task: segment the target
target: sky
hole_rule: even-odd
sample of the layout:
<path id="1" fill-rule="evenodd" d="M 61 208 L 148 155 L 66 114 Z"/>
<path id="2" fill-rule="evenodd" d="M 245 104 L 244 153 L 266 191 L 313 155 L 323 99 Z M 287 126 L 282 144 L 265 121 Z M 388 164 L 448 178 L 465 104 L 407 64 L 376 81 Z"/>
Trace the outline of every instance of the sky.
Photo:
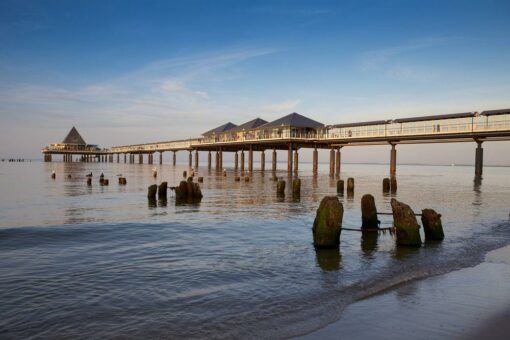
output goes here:
<path id="1" fill-rule="evenodd" d="M 72 126 L 76 126 L 87 142 L 105 147 L 128 144 L 196 137 L 203 132 L 229 121 L 240 124 L 257 117 L 270 121 L 292 112 L 297 112 L 326 124 L 333 124 L 414 116 L 510 108 L 510 1 L 402 1 L 398 0 L 316 1 L 52 1 L 1 0 L 0 7 L 0 157 L 41 158 L 40 147 L 62 140 Z M 404 146 L 399 162 L 473 163 L 475 143 L 450 145 Z M 347 161 L 387 162 L 390 154 L 379 147 L 344 148 Z M 510 165 L 510 142 L 485 143 L 485 163 Z"/>

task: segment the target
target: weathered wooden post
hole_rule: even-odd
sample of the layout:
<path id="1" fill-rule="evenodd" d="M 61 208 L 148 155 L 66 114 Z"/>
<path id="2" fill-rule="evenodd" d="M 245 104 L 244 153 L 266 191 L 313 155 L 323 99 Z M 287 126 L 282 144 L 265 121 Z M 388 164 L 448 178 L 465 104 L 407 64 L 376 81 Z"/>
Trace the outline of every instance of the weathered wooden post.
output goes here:
<path id="1" fill-rule="evenodd" d="M 441 219 L 441 214 L 438 214 L 435 210 L 431 209 L 423 209 L 421 219 L 424 230 L 426 240 L 444 240 L 444 234 Z"/>
<path id="2" fill-rule="evenodd" d="M 391 186 L 391 191 L 392 193 L 396 193 L 397 191 L 397 180 L 395 176 L 392 176 L 390 180 Z"/>
<path id="3" fill-rule="evenodd" d="M 249 182 L 250 181 L 250 177 L 249 176 L 245 176 L 244 179 L 245 182 Z"/>
<path id="4" fill-rule="evenodd" d="M 354 178 L 350 177 L 347 181 L 347 195 L 349 196 L 353 196 L 354 194 Z"/>
<path id="5" fill-rule="evenodd" d="M 331 248 L 339 246 L 343 215 L 343 207 L 336 196 L 325 196 L 322 200 L 317 211 L 312 230 L 313 234 L 314 244 L 315 248 Z"/>
<path id="6" fill-rule="evenodd" d="M 156 197 L 157 189 L 157 185 L 155 184 L 148 186 L 148 198 L 151 199 L 155 199 Z"/>
<path id="7" fill-rule="evenodd" d="M 421 237 L 419 231 L 420 227 L 417 222 L 416 217 L 412 209 L 407 205 L 392 198 L 391 203 L 394 221 L 393 223 L 396 229 L 397 245 L 412 246 L 420 246 L 422 242 L 421 241 Z"/>
<path id="8" fill-rule="evenodd" d="M 277 194 L 278 196 L 282 196 L 285 195 L 285 189 L 286 183 L 283 179 L 279 179 L 277 182 Z"/>
<path id="9" fill-rule="evenodd" d="M 203 177 L 198 177 L 197 179 L 198 183 L 203 183 Z"/>
<path id="10" fill-rule="evenodd" d="M 301 182 L 302 181 L 298 178 L 294 178 L 292 182 L 292 192 L 293 196 L 300 196 Z"/>
<path id="11" fill-rule="evenodd" d="M 369 194 L 364 194 L 361 200 L 362 222 L 362 229 L 377 229 L 379 225 L 379 221 L 377 217 L 377 211 L 375 203 L 375 200 L 373 196 Z"/>
<path id="12" fill-rule="evenodd" d="M 108 179 L 104 179 L 103 181 L 103 185 L 106 186 L 110 185 L 109 184 L 109 180 Z"/>
<path id="13" fill-rule="evenodd" d="M 338 180 L 337 183 L 337 193 L 343 195 L 344 193 L 344 180 Z"/>
<path id="14" fill-rule="evenodd" d="M 52 171 L 51 177 L 52 179 L 56 179 L 56 175 L 55 171 Z"/>
<path id="15" fill-rule="evenodd" d="M 235 179 L 236 182 L 239 182 L 240 181 L 240 177 L 238 176 L 236 176 Z"/>
<path id="16" fill-rule="evenodd" d="M 158 193 L 158 199 L 166 199 L 167 197 L 167 190 L 168 184 L 165 180 L 165 182 L 161 182 L 160 186 L 159 184 L 157 195 Z"/>
<path id="17" fill-rule="evenodd" d="M 183 171 L 183 178 L 187 178 L 187 171 Z"/>
<path id="18" fill-rule="evenodd" d="M 390 191 L 390 179 L 388 178 L 384 178 L 382 183 L 383 193 L 389 193 Z"/>
<path id="19" fill-rule="evenodd" d="M 92 185 L 92 178 L 91 177 L 87 177 L 87 185 L 90 186 Z"/>

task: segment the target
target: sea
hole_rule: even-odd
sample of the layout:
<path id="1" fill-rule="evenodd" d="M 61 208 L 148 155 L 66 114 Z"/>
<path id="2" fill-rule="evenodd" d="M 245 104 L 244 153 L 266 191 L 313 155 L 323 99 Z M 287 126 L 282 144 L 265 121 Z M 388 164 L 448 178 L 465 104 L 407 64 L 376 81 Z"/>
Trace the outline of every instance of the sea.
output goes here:
<path id="1" fill-rule="evenodd" d="M 200 202 L 179 202 L 171 189 L 166 200 L 148 201 L 147 186 L 167 181 L 169 186 L 178 186 L 189 166 L 110 163 L 70 163 L 33 161 L 16 163 L 0 162 L 0 339 L 57 338 L 93 339 L 102 338 L 208 338 L 285 338 L 307 334 L 340 319 L 345 308 L 355 302 L 411 281 L 473 266 L 481 262 L 487 252 L 510 244 L 510 171 L 508 167 L 485 167 L 483 179 L 475 180 L 472 166 L 397 165 L 398 191 L 390 194 L 382 193 L 382 179 L 388 176 L 389 166 L 377 164 L 342 164 L 341 179 L 355 178 L 355 193 L 349 197 L 336 193 L 337 178 L 328 176 L 328 164 L 320 164 L 318 174 L 313 176 L 311 163 L 301 163 L 299 172 L 291 178 L 301 178 L 301 195 L 293 196 L 286 164 L 280 163 L 277 172 L 255 170 L 248 181 L 234 181 L 241 174 L 226 163 L 227 176 L 202 166 L 194 171 L 205 179 L 201 186 L 203 197 Z M 352 230 L 341 231 L 339 250 L 315 250 L 312 240 L 312 226 L 321 198 L 336 195 L 344 207 L 343 228 L 359 229 L 361 225 L 360 199 L 365 194 L 373 194 L 379 212 L 391 212 L 390 199 L 395 198 L 409 205 L 418 215 L 424 208 L 432 208 L 442 215 L 445 238 L 443 242 L 424 242 L 421 247 L 397 247 L 393 234 L 387 231 L 364 233 Z M 274 175 L 287 181 L 286 197 L 277 197 Z M 381 227 L 392 227 L 392 215 L 380 215 Z M 109 181 L 109 186 L 99 186 L 101 172 Z M 120 174 L 127 179 L 127 185 L 119 185 L 117 178 Z M 93 175 L 91 187 L 86 185 L 86 176 Z"/>

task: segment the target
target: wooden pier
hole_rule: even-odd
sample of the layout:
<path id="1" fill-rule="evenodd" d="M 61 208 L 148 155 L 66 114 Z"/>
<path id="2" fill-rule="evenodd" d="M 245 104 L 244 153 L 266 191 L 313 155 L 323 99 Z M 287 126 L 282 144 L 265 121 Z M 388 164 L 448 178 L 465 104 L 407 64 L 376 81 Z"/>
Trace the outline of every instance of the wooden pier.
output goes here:
<path id="1" fill-rule="evenodd" d="M 51 155 L 62 154 L 64 161 L 72 161 L 74 155 L 79 155 L 79 160 L 89 161 L 114 162 L 114 155 L 119 163 L 122 155 L 124 163 L 134 163 L 138 155 L 138 163 L 144 163 L 144 155 L 150 165 L 154 162 L 154 154 L 159 153 L 158 161 L 161 165 L 164 152 L 173 152 L 173 164 L 176 165 L 176 153 L 180 151 L 189 152 L 188 165 L 198 167 L 200 160 L 200 153 L 207 152 L 207 167 L 212 169 L 212 157 L 215 157 L 215 168 L 219 170 L 223 168 L 223 152 L 234 152 L 235 168 L 244 171 L 252 172 L 255 153 L 259 153 L 261 171 L 266 170 L 266 151 L 271 152 L 271 170 L 275 172 L 277 164 L 277 150 L 287 150 L 287 171 L 291 172 L 299 170 L 299 150 L 308 148 L 313 150 L 313 173 L 318 172 L 318 149 L 329 149 L 330 175 L 339 175 L 341 170 L 341 149 L 345 147 L 365 145 L 388 145 L 390 149 L 390 174 L 395 176 L 397 168 L 397 145 L 403 144 L 476 142 L 475 157 L 475 176 L 481 176 L 483 172 L 483 153 L 482 142 L 510 140 L 510 109 L 497 110 L 405 118 L 344 124 L 326 125 L 296 113 L 290 114 L 271 122 L 258 118 L 237 126 L 229 122 L 204 133 L 199 138 L 110 147 L 110 149 L 100 149 L 94 145 L 87 145 L 74 127 L 63 143 L 50 145 L 42 150 L 46 161 L 51 161 Z"/>

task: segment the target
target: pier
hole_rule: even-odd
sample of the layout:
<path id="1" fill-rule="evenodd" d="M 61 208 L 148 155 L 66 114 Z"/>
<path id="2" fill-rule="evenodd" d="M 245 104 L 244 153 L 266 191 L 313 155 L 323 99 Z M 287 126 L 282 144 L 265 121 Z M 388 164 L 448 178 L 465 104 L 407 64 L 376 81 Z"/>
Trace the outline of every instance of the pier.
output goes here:
<path id="1" fill-rule="evenodd" d="M 266 151 L 271 155 L 271 171 L 277 171 L 277 150 L 287 150 L 287 172 L 296 172 L 299 168 L 299 154 L 302 149 L 312 149 L 313 173 L 318 171 L 318 149 L 329 150 L 329 171 L 331 176 L 339 176 L 341 171 L 341 150 L 345 147 L 368 145 L 389 145 L 390 175 L 395 175 L 397 171 L 397 147 L 401 144 L 446 143 L 471 142 L 476 144 L 475 153 L 475 175 L 481 177 L 483 172 L 483 142 L 510 140 L 510 109 L 496 110 L 403 118 L 364 122 L 326 125 L 294 112 L 271 122 L 258 118 L 240 125 L 229 122 L 203 133 L 201 137 L 182 140 L 156 142 L 112 147 L 108 149 L 101 149 L 94 145 L 87 145 L 74 126 L 62 143 L 51 145 L 42 149 L 45 161 L 52 161 L 52 155 L 61 154 L 65 162 L 73 161 L 73 156 L 82 161 L 110 162 L 123 160 L 124 163 L 143 163 L 154 164 L 154 154 L 161 165 L 164 152 L 173 152 L 172 163 L 176 166 L 176 152 L 188 152 L 188 166 L 197 168 L 200 163 L 200 153 L 207 153 L 207 167 L 211 170 L 213 156 L 215 161 L 214 167 L 218 170 L 223 169 L 223 153 L 227 152 L 234 153 L 235 169 L 252 172 L 254 159 L 257 153 L 260 161 L 260 170 L 266 170 Z"/>

